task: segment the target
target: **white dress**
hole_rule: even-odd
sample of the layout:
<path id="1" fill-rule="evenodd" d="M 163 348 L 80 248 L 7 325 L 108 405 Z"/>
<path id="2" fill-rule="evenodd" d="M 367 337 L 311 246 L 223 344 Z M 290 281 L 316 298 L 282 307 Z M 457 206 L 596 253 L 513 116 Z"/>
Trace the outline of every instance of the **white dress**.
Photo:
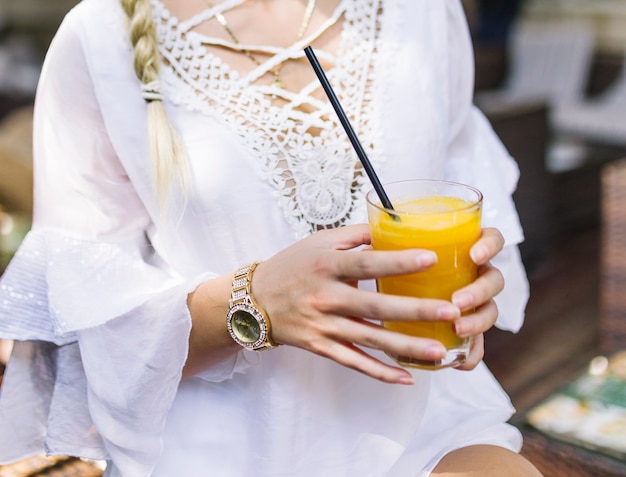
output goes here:
<path id="1" fill-rule="evenodd" d="M 370 184 L 355 167 L 356 158 L 328 103 L 310 95 L 320 85 L 314 81 L 297 94 L 288 94 L 285 108 L 271 106 L 271 90 L 261 86 L 246 87 L 274 65 L 270 61 L 243 78 L 205 50 L 212 40 L 195 33 L 192 27 L 215 13 L 210 11 L 182 23 L 170 16 L 158 0 L 152 0 L 164 61 L 161 81 L 167 108 L 188 149 L 195 184 L 186 210 L 177 224 L 161 220 L 153 190 L 146 132 L 146 106 L 133 71 L 125 17 L 116 0 L 83 0 L 66 18 L 50 48 L 41 77 L 35 112 L 35 207 L 33 227 L 0 282 L 0 338 L 17 340 L 0 395 L 0 464 L 43 451 L 108 460 L 107 476 L 304 476 L 365 477 L 426 475 L 447 451 L 472 443 L 491 443 L 519 450 L 521 435 L 506 422 L 514 408 L 483 363 L 473 371 L 414 371 L 414 387 L 383 384 L 307 352 L 286 346 L 264 353 L 243 351 L 181 384 L 191 323 L 185 297 L 200 283 L 256 259 L 265 259 L 316 229 L 366 221 L 363 197 Z M 333 18 L 344 18 L 340 54 L 317 53 L 336 65 L 328 73 L 383 182 L 412 177 L 445 178 L 471 183 L 485 192 L 484 225 L 499 227 L 508 245 L 495 261 L 508 283 L 498 300 L 500 328 L 516 331 L 521 325 L 529 289 L 516 247 L 523 237 L 511 196 L 519 171 L 483 117 L 472 105 L 473 58 L 462 8 L 457 0 L 343 0 Z M 302 47 L 322 32 L 311 31 L 291 49 L 275 51 L 277 58 L 302 55 Z M 315 112 L 303 114 L 297 106 L 305 103 Z"/>

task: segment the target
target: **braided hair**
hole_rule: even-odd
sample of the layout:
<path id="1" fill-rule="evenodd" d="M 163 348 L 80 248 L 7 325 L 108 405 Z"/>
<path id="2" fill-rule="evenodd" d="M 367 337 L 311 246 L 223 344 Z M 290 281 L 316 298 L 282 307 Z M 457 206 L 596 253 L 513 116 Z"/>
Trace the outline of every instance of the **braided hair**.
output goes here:
<path id="1" fill-rule="evenodd" d="M 167 115 L 162 99 L 163 99 L 159 82 L 159 71 L 161 59 L 158 47 L 158 39 L 155 25 L 153 21 L 150 0 L 120 0 L 121 5 L 129 20 L 129 31 L 134 53 L 134 67 L 135 73 L 141 84 L 142 93 L 148 107 L 148 131 L 155 188 L 158 196 L 162 211 L 168 209 L 167 200 L 171 196 L 173 186 L 179 191 L 186 193 L 189 182 L 189 167 L 186 151 L 178 134 Z"/>

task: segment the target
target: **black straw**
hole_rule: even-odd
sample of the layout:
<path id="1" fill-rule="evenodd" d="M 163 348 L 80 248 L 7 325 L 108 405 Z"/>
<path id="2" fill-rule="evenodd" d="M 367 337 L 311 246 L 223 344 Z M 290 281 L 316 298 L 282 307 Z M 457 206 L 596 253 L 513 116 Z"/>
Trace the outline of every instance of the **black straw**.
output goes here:
<path id="1" fill-rule="evenodd" d="M 336 95 L 311 46 L 307 46 L 304 51 L 332 105 L 360 160 L 383 206 L 390 211 L 394 209 L 375 172 L 372 165 L 363 148 L 351 124 Z M 391 214 L 394 218 L 398 218 L 396 214 Z"/>

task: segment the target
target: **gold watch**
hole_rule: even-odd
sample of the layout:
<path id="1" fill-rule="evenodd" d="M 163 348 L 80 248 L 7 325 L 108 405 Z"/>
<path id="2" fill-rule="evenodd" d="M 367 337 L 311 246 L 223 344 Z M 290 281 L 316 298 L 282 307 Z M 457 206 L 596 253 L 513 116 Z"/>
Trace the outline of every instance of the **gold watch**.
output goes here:
<path id="1" fill-rule="evenodd" d="M 261 262 L 258 261 L 239 269 L 234 274 L 232 283 L 231 298 L 229 302 L 229 309 L 226 320 L 228 331 L 233 340 L 246 349 L 258 351 L 271 349 L 279 345 L 271 340 L 271 330 L 270 321 L 264 310 L 256 303 L 251 294 L 251 285 L 252 275 L 255 269 Z"/>

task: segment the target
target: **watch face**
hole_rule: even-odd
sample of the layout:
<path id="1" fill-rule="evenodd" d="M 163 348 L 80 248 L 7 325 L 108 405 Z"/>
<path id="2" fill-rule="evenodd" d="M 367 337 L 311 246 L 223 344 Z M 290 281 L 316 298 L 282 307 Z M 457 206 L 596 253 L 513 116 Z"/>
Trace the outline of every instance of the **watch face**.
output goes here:
<path id="1" fill-rule="evenodd" d="M 228 331 L 236 342 L 247 348 L 254 349 L 259 347 L 265 342 L 267 330 L 264 318 L 254 307 L 247 304 L 240 304 L 231 308 L 228 315 L 227 320 Z"/>
<path id="2" fill-rule="evenodd" d="M 253 343 L 257 341 L 261 334 L 261 327 L 258 321 L 249 312 L 242 310 L 238 310 L 233 314 L 232 325 L 233 330 L 241 341 L 248 343 Z"/>

